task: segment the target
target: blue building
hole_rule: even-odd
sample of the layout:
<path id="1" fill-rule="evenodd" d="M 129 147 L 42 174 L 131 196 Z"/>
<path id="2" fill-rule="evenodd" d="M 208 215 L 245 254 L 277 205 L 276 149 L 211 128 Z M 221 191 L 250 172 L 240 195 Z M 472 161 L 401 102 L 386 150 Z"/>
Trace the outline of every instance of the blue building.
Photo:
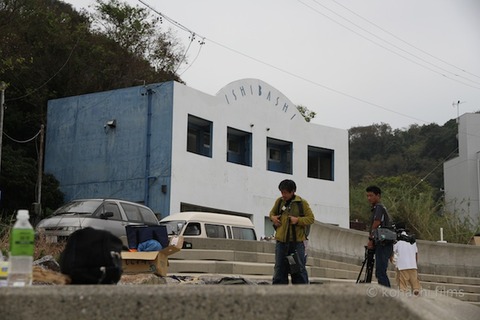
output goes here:
<path id="1" fill-rule="evenodd" d="M 268 84 L 256 79 L 244 79 L 230 83 L 213 96 L 175 82 L 160 83 L 51 100 L 48 105 L 45 162 L 45 172 L 53 174 L 59 181 L 67 201 L 80 198 L 120 198 L 145 204 L 162 216 L 189 210 L 206 210 L 247 216 L 252 219 L 260 236 L 274 233 L 267 215 L 280 194 L 277 188 L 280 181 L 287 178 L 297 181 L 297 194 L 308 200 L 315 214 L 316 220 L 349 228 L 348 131 L 306 122 L 293 103 L 280 92 Z"/>

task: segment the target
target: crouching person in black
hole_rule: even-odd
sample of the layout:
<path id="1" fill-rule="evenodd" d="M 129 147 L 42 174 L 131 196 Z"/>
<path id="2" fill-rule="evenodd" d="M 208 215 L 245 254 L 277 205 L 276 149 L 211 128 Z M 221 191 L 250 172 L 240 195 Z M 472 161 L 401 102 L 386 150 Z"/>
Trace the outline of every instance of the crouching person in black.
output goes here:
<path id="1" fill-rule="evenodd" d="M 290 180 L 283 180 L 279 185 L 279 189 L 281 193 L 281 197 L 277 199 L 269 215 L 276 231 L 275 236 L 276 241 L 274 274 L 272 284 L 289 284 L 288 273 L 291 275 L 292 284 L 309 284 L 308 275 L 305 266 L 305 247 L 306 233 L 307 227 L 314 223 L 314 215 L 307 201 L 299 196 L 295 195 L 296 185 L 294 181 Z"/>

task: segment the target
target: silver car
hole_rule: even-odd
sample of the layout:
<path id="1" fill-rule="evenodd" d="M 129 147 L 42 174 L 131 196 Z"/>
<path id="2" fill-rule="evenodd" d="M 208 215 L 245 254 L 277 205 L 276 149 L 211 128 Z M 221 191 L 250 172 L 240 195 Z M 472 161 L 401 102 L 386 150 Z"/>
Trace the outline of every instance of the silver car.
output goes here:
<path id="1" fill-rule="evenodd" d="M 126 225 L 158 225 L 159 221 L 153 211 L 149 208 L 140 204 L 123 200 L 111 199 L 80 199 L 68 203 L 57 209 L 51 217 L 41 220 L 36 228 L 37 234 L 44 234 L 48 242 L 57 242 L 66 240 L 70 234 L 79 229 L 87 227 L 109 231 L 121 239 L 124 244 L 127 244 L 126 229 Z"/>

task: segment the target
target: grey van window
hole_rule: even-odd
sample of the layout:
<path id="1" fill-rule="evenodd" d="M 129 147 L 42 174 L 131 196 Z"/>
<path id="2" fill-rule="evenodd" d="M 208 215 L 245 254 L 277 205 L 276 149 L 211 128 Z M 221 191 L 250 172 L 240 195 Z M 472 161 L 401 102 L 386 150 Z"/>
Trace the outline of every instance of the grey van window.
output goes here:
<path id="1" fill-rule="evenodd" d="M 205 224 L 205 226 L 207 237 L 212 238 L 226 238 L 226 232 L 224 226 L 220 225 Z"/>
<path id="2" fill-rule="evenodd" d="M 233 227 L 233 231 L 234 239 L 249 240 L 256 240 L 255 230 L 249 228 Z"/>
<path id="3" fill-rule="evenodd" d="M 108 219 L 115 220 L 122 220 L 121 214 L 118 207 L 115 203 L 105 203 L 103 207 L 103 210 L 100 211 L 100 215 L 102 213 L 111 212 L 113 213 L 113 217 L 111 217 Z"/>
<path id="4" fill-rule="evenodd" d="M 125 212 L 129 221 L 140 222 L 142 222 L 142 219 L 139 212 L 138 207 L 131 205 L 123 203 L 121 203 L 121 205 Z"/>
<path id="5" fill-rule="evenodd" d="M 184 232 L 183 233 L 184 236 L 197 236 L 201 234 L 200 223 L 188 223 L 188 225 L 186 227 Z"/>

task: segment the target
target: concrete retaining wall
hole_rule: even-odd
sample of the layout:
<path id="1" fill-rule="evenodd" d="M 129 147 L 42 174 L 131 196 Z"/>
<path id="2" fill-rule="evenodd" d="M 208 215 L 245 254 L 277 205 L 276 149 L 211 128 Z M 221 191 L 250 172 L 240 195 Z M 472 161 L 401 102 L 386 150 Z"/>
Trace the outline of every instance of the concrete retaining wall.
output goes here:
<path id="1" fill-rule="evenodd" d="M 480 246 L 453 244 L 428 241 L 418 240 L 417 245 L 419 253 L 419 269 L 420 273 L 436 274 L 465 277 L 480 277 Z M 368 243 L 368 233 L 355 230 L 351 230 L 316 222 L 311 229 L 309 245 L 312 256 L 322 257 L 349 263 L 360 264 L 364 260 L 365 250 L 364 246 Z"/>
<path id="2" fill-rule="evenodd" d="M 19 288 L 9 287 L 0 289 L 0 306 L 1 318 L 18 320 L 27 319 L 45 320 L 73 318 L 78 320 L 113 319 L 206 319 L 210 320 L 221 319 L 314 319 L 323 318 L 332 320 L 341 319 L 362 319 L 386 317 L 390 320 L 419 319 L 435 320 L 448 319 L 478 319 L 479 307 L 433 292 L 427 293 L 422 297 L 401 296 L 397 291 L 376 285 L 334 284 L 282 286 L 239 285 L 231 286 L 221 285 L 183 285 L 171 286 L 147 285 L 125 286 L 106 285 L 78 286 L 42 286 Z M 388 305 L 388 315 L 384 313 Z"/>
<path id="3" fill-rule="evenodd" d="M 480 246 L 441 243 L 418 240 L 417 244 L 419 252 L 419 273 L 466 277 L 480 277 Z M 361 265 L 365 256 L 365 246 L 368 240 L 368 234 L 364 232 L 342 228 L 326 224 L 315 222 L 311 229 L 308 252 L 310 256 L 343 262 L 352 264 Z M 247 241 L 212 239 L 190 238 L 186 237 L 186 241 L 192 242 L 195 249 L 218 249 L 242 251 L 274 253 L 274 242 L 266 241 Z"/>

